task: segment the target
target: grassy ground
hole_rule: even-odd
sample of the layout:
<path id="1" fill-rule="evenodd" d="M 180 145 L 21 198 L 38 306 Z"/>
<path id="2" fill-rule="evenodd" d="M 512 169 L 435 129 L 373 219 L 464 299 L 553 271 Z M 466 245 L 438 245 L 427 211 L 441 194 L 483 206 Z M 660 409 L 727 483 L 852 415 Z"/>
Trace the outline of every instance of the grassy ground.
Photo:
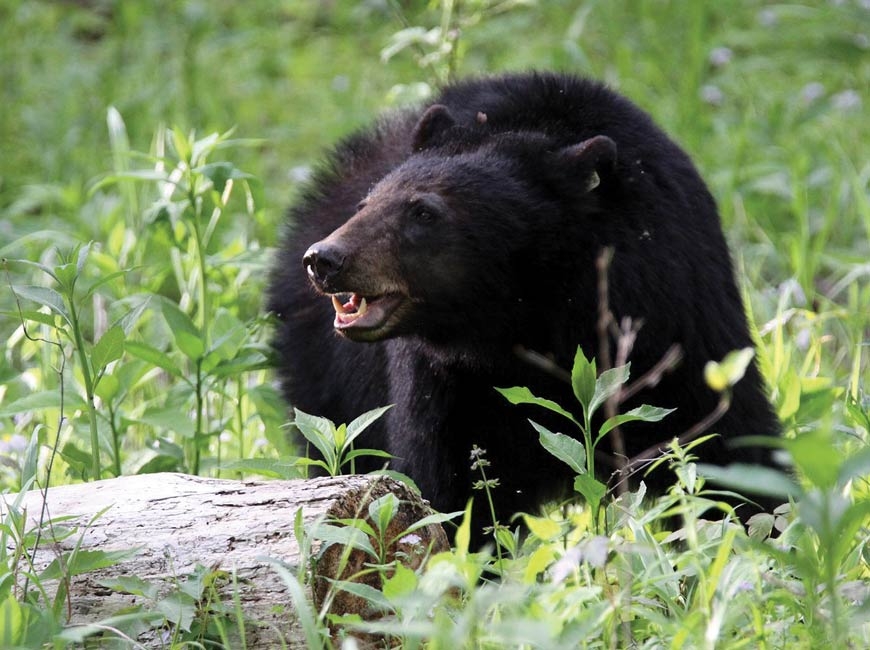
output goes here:
<path id="1" fill-rule="evenodd" d="M 603 79 L 641 105 L 692 154 L 715 193 L 758 333 L 761 358 L 800 473 L 799 505 L 779 543 L 754 544 L 740 531 L 709 530 L 675 547 L 648 532 L 655 510 L 641 509 L 596 537 L 587 518 L 540 525 L 522 549 L 503 539 L 501 564 L 458 552 L 435 565 L 441 568 L 404 583 L 385 606 L 403 621 L 422 611 L 431 647 L 545 646 L 582 639 L 588 647 L 622 647 L 628 634 L 642 647 L 865 647 L 870 641 L 867 579 L 868 369 L 870 365 L 870 165 L 866 153 L 870 135 L 870 12 L 865 1 L 849 0 L 781 4 L 751 0 L 683 2 L 661 0 L 408 2 L 399 0 L 244 2 L 118 1 L 50 2 L 8 0 L 0 6 L 0 251 L 5 289 L 0 296 L 0 485 L 14 491 L 37 482 L 54 484 L 142 471 L 177 470 L 232 477 L 250 471 L 286 476 L 285 409 L 269 382 L 266 346 L 268 326 L 260 316 L 263 273 L 285 206 L 322 148 L 392 106 L 410 100 L 451 75 L 534 68 L 569 70 Z M 10 561 L 0 579 L 1 611 L 32 606 L 13 585 L 21 569 Z M 569 560 L 596 542 L 623 559 L 602 564 Z M 500 585 L 475 586 L 484 566 L 505 576 Z M 61 610 L 41 628 L 47 641 L 63 627 Z M 14 540 L 12 521 L 4 518 L 3 541 Z M 36 637 L 19 637 L 22 647 L 40 647 Z M 645 543 L 653 556 L 624 550 Z M 408 648 L 418 641 L 402 627 Z"/>

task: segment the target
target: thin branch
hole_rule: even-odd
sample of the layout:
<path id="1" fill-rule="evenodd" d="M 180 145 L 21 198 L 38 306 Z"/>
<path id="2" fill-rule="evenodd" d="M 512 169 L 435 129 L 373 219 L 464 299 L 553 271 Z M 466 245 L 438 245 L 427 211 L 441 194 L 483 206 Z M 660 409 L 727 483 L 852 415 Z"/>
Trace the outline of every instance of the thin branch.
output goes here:
<path id="1" fill-rule="evenodd" d="M 659 361 L 643 375 L 636 380 L 628 384 L 621 392 L 621 401 L 626 401 L 645 388 L 650 388 L 656 386 L 661 380 L 664 374 L 673 370 L 683 358 L 681 345 L 676 343 L 671 345 Z"/>
<path id="2" fill-rule="evenodd" d="M 715 409 L 685 432 L 676 438 L 676 443 L 680 446 L 685 446 L 706 432 L 723 417 L 730 407 L 732 397 L 727 392 L 722 394 Z M 616 486 L 623 484 L 632 476 L 667 453 L 670 442 L 660 442 L 648 448 L 630 459 L 622 471 L 614 472 L 614 476 L 621 473 L 623 474 Z"/>
<path id="3" fill-rule="evenodd" d="M 605 247 L 601 252 L 596 260 L 598 311 L 597 329 L 598 337 L 598 357 L 599 369 L 603 371 L 612 368 L 609 338 L 610 330 L 614 322 L 614 318 L 609 308 L 608 268 L 613 256 L 613 247 Z"/>
<path id="4" fill-rule="evenodd" d="M 544 355 L 538 352 L 518 344 L 513 347 L 514 354 L 520 359 L 530 365 L 561 381 L 571 384 L 571 373 L 560 366 Z"/>

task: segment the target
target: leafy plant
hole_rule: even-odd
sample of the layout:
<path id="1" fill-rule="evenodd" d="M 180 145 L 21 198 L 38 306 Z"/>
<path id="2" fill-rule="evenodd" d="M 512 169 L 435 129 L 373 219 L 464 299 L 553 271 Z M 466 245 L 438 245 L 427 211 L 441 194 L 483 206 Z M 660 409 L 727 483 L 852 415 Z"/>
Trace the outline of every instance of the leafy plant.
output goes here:
<path id="1" fill-rule="evenodd" d="M 296 461 L 300 466 L 319 466 L 331 476 L 340 475 L 345 465 L 349 466 L 350 473 L 354 473 L 355 459 L 361 456 L 371 456 L 389 459 L 390 455 L 384 451 L 371 449 L 354 449 L 354 442 L 365 430 L 388 410 L 390 406 L 375 409 L 362 414 L 348 424 L 343 423 L 337 426 L 326 418 L 307 414 L 295 408 L 295 419 L 293 424 L 310 444 L 319 452 L 322 458 L 316 459 L 301 457 Z"/>
<path id="2" fill-rule="evenodd" d="M 642 405 L 623 414 L 611 416 L 604 421 L 597 432 L 593 431 L 592 419 L 595 414 L 629 379 L 630 365 L 613 368 L 597 374 L 595 359 L 589 361 L 578 346 L 571 374 L 571 383 L 582 412 L 581 420 L 577 420 L 571 413 L 552 401 L 534 396 L 526 387 L 496 388 L 511 404 L 531 404 L 544 408 L 569 420 L 580 432 L 581 440 L 561 433 L 551 431 L 539 423 L 529 420 L 538 433 L 541 444 L 547 451 L 566 464 L 575 472 L 574 490 L 583 496 L 593 512 L 596 522 L 607 487 L 595 477 L 595 449 L 602 439 L 616 427 L 632 421 L 658 422 L 674 410 Z"/>

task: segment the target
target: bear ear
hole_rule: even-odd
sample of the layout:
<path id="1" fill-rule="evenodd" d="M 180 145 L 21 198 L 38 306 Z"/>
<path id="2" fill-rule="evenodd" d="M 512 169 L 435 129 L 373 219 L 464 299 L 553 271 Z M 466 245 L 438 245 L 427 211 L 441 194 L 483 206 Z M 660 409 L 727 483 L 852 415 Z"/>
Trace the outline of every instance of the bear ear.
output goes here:
<path id="1" fill-rule="evenodd" d="M 617 159 L 617 147 L 615 142 L 606 135 L 598 135 L 579 143 L 564 148 L 559 152 L 561 158 L 579 170 L 586 184 L 586 191 L 592 191 L 601 184 L 602 180 L 612 175 L 615 170 Z"/>
<path id="2" fill-rule="evenodd" d="M 435 104 L 428 108 L 421 117 L 412 132 L 412 152 L 422 151 L 431 142 L 434 137 L 456 124 L 455 120 L 447 107 L 440 104 Z"/>

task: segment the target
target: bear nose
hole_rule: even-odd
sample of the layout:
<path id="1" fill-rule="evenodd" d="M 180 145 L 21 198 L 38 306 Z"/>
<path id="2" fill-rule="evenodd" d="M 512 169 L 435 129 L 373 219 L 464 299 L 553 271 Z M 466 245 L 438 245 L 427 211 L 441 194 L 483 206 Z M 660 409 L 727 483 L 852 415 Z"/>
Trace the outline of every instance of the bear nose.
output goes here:
<path id="1" fill-rule="evenodd" d="M 314 245 L 307 251 L 303 257 L 303 263 L 309 276 L 318 286 L 322 287 L 335 278 L 342 268 L 345 261 L 345 255 L 337 248 L 333 247 Z"/>

